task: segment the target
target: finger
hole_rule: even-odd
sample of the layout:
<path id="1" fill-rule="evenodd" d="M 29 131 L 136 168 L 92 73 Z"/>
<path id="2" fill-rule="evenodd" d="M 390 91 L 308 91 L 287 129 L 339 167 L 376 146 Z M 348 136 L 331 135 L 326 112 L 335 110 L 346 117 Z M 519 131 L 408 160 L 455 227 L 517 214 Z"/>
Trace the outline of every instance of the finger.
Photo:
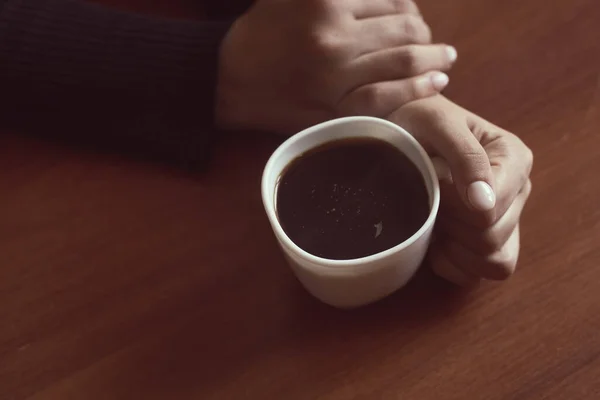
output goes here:
<path id="1" fill-rule="evenodd" d="M 528 190 L 531 190 L 531 183 L 528 179 L 523 186 L 514 191 L 514 186 L 506 186 L 505 183 L 500 184 L 496 183 L 495 188 L 498 197 L 502 196 L 502 200 L 496 202 L 496 206 L 493 214 L 494 218 L 489 217 L 489 215 L 477 213 L 473 213 L 470 207 L 465 204 L 455 186 L 449 168 L 445 162 L 434 156 L 434 164 L 440 183 L 440 196 L 442 200 L 440 204 L 440 218 L 447 216 L 456 221 L 461 221 L 465 224 L 476 228 L 480 230 L 489 228 L 495 224 L 508 210 L 516 198 L 512 196 L 515 191 L 517 197 L 529 184 Z M 521 184 L 519 180 L 515 185 Z M 493 180 L 496 182 L 496 175 Z M 495 166 L 492 166 L 493 171 Z"/>
<path id="2" fill-rule="evenodd" d="M 443 251 L 453 265 L 463 271 L 482 278 L 492 280 L 504 280 L 510 277 L 515 271 L 518 259 L 520 247 L 520 232 L 518 224 L 502 248 L 487 256 L 483 257 L 474 253 L 460 243 L 453 241 L 449 241 L 443 244 Z"/>
<path id="3" fill-rule="evenodd" d="M 451 215 L 439 218 L 435 226 L 447 236 L 460 243 L 474 253 L 484 256 L 494 253 L 502 248 L 509 239 L 519 223 L 520 218 L 525 205 L 531 192 L 531 182 L 528 181 L 505 214 L 492 226 L 482 230 L 472 225 L 466 223 L 462 220 Z"/>
<path id="4" fill-rule="evenodd" d="M 473 286 L 479 283 L 480 279 L 472 274 L 461 270 L 455 267 L 440 250 L 438 247 L 433 247 L 430 252 L 429 258 L 432 270 L 438 276 L 456 285 L 463 287 L 468 287 Z"/>
<path id="5" fill-rule="evenodd" d="M 489 214 L 473 212 L 472 207 L 465 203 L 452 179 L 451 172 L 448 172 L 449 178 L 444 180 L 440 179 L 440 200 L 439 220 L 450 219 L 453 221 L 459 221 L 464 224 L 475 228 L 481 230 L 487 229 L 495 223 L 497 219 L 492 219 Z"/>
<path id="6" fill-rule="evenodd" d="M 363 55 L 354 61 L 351 66 L 352 75 L 351 79 L 357 86 L 377 82 L 393 80 L 417 76 L 432 71 L 440 71 L 449 70 L 456 58 L 456 50 L 450 46 L 441 44 L 439 45 L 411 45 L 393 48 Z"/>
<path id="7" fill-rule="evenodd" d="M 482 144 L 490 160 L 495 179 L 496 203 L 496 213 L 497 217 L 502 216 L 511 205 L 529 179 L 532 168 L 533 160 L 533 155 L 529 148 L 516 136 L 508 132 L 504 132 L 493 136 L 488 142 L 486 138 L 482 138 Z"/>
<path id="8" fill-rule="evenodd" d="M 394 14 L 405 14 L 420 15 L 420 11 L 414 1 L 410 0 L 351 0 L 351 8 L 356 19 L 362 19 Z"/>
<path id="9" fill-rule="evenodd" d="M 338 109 L 341 114 L 346 116 L 359 115 L 365 115 L 379 117 L 384 117 L 408 102 L 432 96 L 437 94 L 447 86 L 449 79 L 446 74 L 439 72 L 432 72 L 413 78 L 403 79 L 399 80 L 379 82 L 361 86 L 347 94 L 338 105 Z"/>
<path id="10" fill-rule="evenodd" d="M 494 175 L 495 189 L 497 199 L 495 210 L 495 219 L 501 219 L 515 200 L 525 190 L 527 199 L 531 190 L 531 182 L 528 177 L 531 170 L 532 160 L 531 151 L 517 138 L 523 148 L 518 151 L 509 151 L 510 155 L 499 163 L 497 153 L 488 147 L 486 151 L 489 157 L 495 161 L 490 161 Z M 463 202 L 453 185 L 453 179 L 449 168 L 444 160 L 438 157 L 433 157 L 432 160 L 438 176 L 442 201 L 440 205 L 440 216 L 449 215 L 454 222 L 460 221 L 480 229 L 485 229 L 495 224 L 497 220 L 490 220 L 471 212 L 470 208 Z M 507 143 L 503 140 L 495 140 L 493 145 L 499 149 L 506 148 L 500 144 Z M 428 152 L 433 152 L 429 147 Z"/>
<path id="11" fill-rule="evenodd" d="M 489 158 L 484 149 L 467 125 L 467 121 L 442 112 L 435 108 L 431 108 L 404 122 L 411 132 L 427 141 L 434 154 L 443 158 L 448 164 L 452 177 L 462 201 L 473 210 L 480 212 L 487 220 L 495 220 L 494 211 L 496 200 L 494 189 L 494 180 Z"/>
<path id="12" fill-rule="evenodd" d="M 422 18 L 409 14 L 401 14 L 365 20 L 358 22 L 356 36 L 359 41 L 358 49 L 361 55 L 384 49 L 412 44 L 430 44 L 432 35 L 429 27 Z"/>

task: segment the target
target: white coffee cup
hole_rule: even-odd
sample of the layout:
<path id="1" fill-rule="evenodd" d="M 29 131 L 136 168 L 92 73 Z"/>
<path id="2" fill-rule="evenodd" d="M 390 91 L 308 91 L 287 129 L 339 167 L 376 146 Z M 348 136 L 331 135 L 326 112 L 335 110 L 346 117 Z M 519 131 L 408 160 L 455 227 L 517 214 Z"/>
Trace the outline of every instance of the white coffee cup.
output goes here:
<path id="1" fill-rule="evenodd" d="M 283 143 L 271 156 L 264 170 L 262 178 L 262 198 L 267 215 L 280 246 L 289 264 L 304 287 L 313 295 L 325 303 L 340 308 L 350 308 L 368 304 L 387 296 L 405 285 L 414 275 L 426 255 L 440 202 L 440 190 L 435 170 L 430 158 L 417 140 L 401 127 L 382 119 L 362 116 L 336 119 L 311 127 L 293 136 Z M 424 225 L 408 239 L 392 248 L 366 257 L 348 260 L 331 260 L 312 255 L 295 244 L 284 231 L 277 217 L 276 204 L 277 187 L 282 173 L 288 164 L 304 153 L 327 142 L 352 137 L 371 137 L 384 140 L 396 147 L 408 157 L 417 167 L 424 179 L 429 197 L 430 213 Z"/>

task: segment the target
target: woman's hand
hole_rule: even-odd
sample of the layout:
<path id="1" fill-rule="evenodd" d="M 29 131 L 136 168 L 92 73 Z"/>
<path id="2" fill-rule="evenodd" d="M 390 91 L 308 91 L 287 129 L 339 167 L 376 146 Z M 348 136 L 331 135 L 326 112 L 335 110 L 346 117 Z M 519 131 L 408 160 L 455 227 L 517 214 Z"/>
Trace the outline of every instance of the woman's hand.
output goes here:
<path id="1" fill-rule="evenodd" d="M 336 117 L 356 114 L 384 117 L 407 102 L 437 94 L 448 84 L 448 76 L 440 71 L 448 70 L 456 58 L 456 51 L 452 47 L 440 44 L 432 46 L 430 29 L 423 20 L 413 0 L 258 0 L 247 14 L 236 21 L 221 46 L 216 111 L 217 126 L 228 129 L 253 129 L 286 133 L 293 133 L 316 123 Z"/>
<path id="2" fill-rule="evenodd" d="M 469 285 L 477 282 L 481 279 L 502 280 L 507 278 L 514 272 L 519 254 L 519 222 L 522 211 L 531 191 L 531 182 L 529 178 L 533 161 L 532 152 L 517 136 L 492 124 L 460 107 L 441 96 L 430 98 L 410 103 L 393 113 L 389 119 L 403 127 L 416 136 L 434 158 L 441 185 L 441 202 L 435 239 L 429 254 L 433 269 L 439 275 L 459 285 Z"/>

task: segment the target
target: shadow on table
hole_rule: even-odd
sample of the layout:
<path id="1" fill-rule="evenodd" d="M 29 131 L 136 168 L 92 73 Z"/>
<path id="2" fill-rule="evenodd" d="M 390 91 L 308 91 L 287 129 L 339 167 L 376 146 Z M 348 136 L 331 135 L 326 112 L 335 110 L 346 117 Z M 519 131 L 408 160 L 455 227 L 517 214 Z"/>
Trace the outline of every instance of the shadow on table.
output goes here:
<path id="1" fill-rule="evenodd" d="M 270 242 L 274 256 L 264 266 L 269 271 L 256 280 L 249 272 L 223 283 L 219 291 L 207 290 L 209 297 L 198 293 L 185 301 L 196 303 L 201 310 L 187 325 L 127 358 L 127 362 L 113 365 L 128 387 L 125 391 L 122 384 L 115 382 L 104 382 L 103 387 L 117 389 L 111 398 L 132 398 L 151 389 L 154 398 L 172 397 L 227 398 L 233 393 L 251 393 L 245 391 L 264 390 L 282 380 L 309 381 L 333 373 L 339 368 L 353 368 L 353 363 L 360 363 L 365 354 L 378 351 L 383 343 L 392 344 L 395 350 L 410 352 L 410 346 L 421 334 L 437 327 L 443 321 L 454 316 L 469 299 L 470 293 L 453 287 L 435 277 L 425 268 L 401 291 L 377 303 L 356 310 L 338 310 L 322 304 L 309 296 L 291 274 L 276 251 L 275 243 Z M 253 271 L 255 258 L 244 265 L 237 266 L 239 270 Z M 264 380 L 263 387 L 255 387 L 256 380 Z M 262 226 L 257 230 L 266 230 L 267 226 Z"/>
<path id="2" fill-rule="evenodd" d="M 451 318 L 463 308 L 471 297 L 472 291 L 456 287 L 435 276 L 427 265 L 424 265 L 407 285 L 399 291 L 380 301 L 360 308 L 349 310 L 338 310 L 319 303 L 314 299 L 297 284 L 294 297 L 290 297 L 290 312 L 294 313 L 299 321 L 298 328 L 303 328 L 303 340 L 318 341 L 322 340 L 333 342 L 343 336 L 344 340 L 359 340 L 390 331 L 396 331 L 403 334 L 412 332 L 417 333 L 433 328 L 446 319 Z"/>

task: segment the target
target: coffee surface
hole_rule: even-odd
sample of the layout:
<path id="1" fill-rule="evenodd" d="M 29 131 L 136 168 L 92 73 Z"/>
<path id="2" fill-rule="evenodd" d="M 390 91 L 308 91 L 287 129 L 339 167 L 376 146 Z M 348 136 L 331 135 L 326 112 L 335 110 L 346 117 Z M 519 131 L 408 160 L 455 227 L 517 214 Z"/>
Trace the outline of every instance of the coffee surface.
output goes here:
<path id="1" fill-rule="evenodd" d="M 293 242 L 306 251 L 319 257 L 338 260 L 360 258 L 380 252 L 400 244 L 420 229 L 428 217 L 430 209 L 428 194 L 423 177 L 415 165 L 398 149 L 384 141 L 372 138 L 353 138 L 331 142 L 311 150 L 291 162 L 281 176 L 277 190 L 277 215 L 284 230 Z"/>

